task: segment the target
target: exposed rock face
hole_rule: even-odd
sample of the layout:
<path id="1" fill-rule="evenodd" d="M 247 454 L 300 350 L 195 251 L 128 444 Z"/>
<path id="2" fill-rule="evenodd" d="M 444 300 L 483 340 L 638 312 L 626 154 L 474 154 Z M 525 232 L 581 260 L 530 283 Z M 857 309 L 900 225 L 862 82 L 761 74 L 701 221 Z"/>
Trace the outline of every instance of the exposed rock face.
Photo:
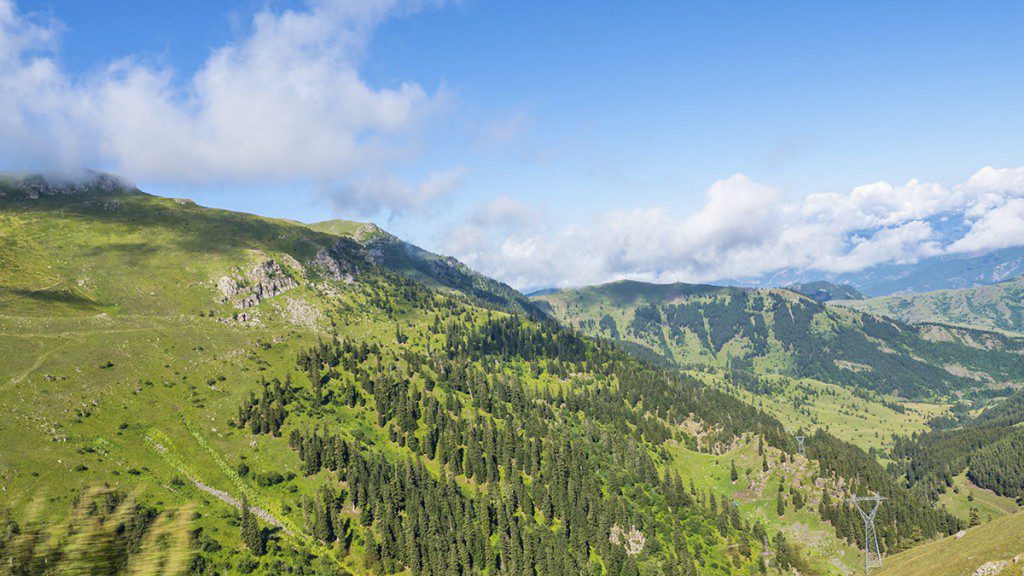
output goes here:
<path id="1" fill-rule="evenodd" d="M 296 325 L 308 327 L 314 327 L 320 315 L 315 308 L 306 302 L 288 297 L 285 298 L 286 302 L 285 309 L 291 322 Z"/>
<path id="2" fill-rule="evenodd" d="M 1009 565 L 1009 561 L 990 561 L 980 566 L 973 574 L 973 576 L 996 576 L 1001 573 Z"/>
<path id="3" fill-rule="evenodd" d="M 296 287 L 297 283 L 283 271 L 279 264 L 273 258 L 257 264 L 246 276 L 232 275 L 225 276 L 217 280 L 217 287 L 223 297 L 222 302 L 233 301 L 236 308 L 247 309 L 259 304 L 264 299 L 276 296 Z"/>
<path id="4" fill-rule="evenodd" d="M 29 176 L 20 181 L 20 187 L 25 195 L 31 199 L 37 199 L 43 196 L 70 195 L 91 192 L 102 192 L 107 193 L 130 189 L 126 183 L 112 176 L 105 174 L 95 174 L 88 178 L 78 181 L 62 181 L 54 179 L 50 179 L 40 176 Z"/>
<path id="5" fill-rule="evenodd" d="M 612 544 L 623 546 L 627 555 L 634 556 L 642 552 L 645 546 L 646 539 L 642 532 L 635 527 L 632 527 L 628 530 L 624 530 L 616 524 L 612 524 L 610 531 L 609 540 Z"/>
<path id="6" fill-rule="evenodd" d="M 323 248 L 318 251 L 310 264 L 321 273 L 325 278 L 336 281 L 343 280 L 350 283 L 359 272 L 357 263 L 367 257 L 365 247 L 353 239 L 345 237 L 339 239 L 331 248 Z"/>

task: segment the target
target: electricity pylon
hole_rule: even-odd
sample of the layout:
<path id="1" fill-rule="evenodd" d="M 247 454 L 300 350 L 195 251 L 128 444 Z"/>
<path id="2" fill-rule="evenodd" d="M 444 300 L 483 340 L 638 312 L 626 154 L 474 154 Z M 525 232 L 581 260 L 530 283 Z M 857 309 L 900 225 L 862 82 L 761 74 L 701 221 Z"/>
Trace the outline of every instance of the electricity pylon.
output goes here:
<path id="1" fill-rule="evenodd" d="M 800 455 L 804 455 L 804 444 L 805 436 L 801 435 L 794 436 L 798 442 L 798 450 Z"/>
<path id="2" fill-rule="evenodd" d="M 865 522 L 865 575 L 868 575 L 871 567 L 882 568 L 882 556 L 879 548 L 874 521 L 880 505 L 884 499 L 876 494 L 872 496 L 854 497 L 850 500 L 856 507 Z"/>

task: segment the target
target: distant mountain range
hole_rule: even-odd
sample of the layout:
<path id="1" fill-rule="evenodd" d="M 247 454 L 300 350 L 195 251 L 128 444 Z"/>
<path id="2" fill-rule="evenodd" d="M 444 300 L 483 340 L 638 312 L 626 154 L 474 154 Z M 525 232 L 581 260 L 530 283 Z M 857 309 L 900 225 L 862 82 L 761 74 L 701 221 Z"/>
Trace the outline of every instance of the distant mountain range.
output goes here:
<path id="1" fill-rule="evenodd" d="M 783 269 L 751 277 L 723 279 L 713 283 L 752 287 L 772 287 L 815 282 L 823 280 L 838 285 L 850 285 L 869 296 L 885 296 L 904 293 L 914 293 L 938 290 L 968 288 L 1001 282 L 1024 274 L 1024 247 L 1012 247 L 979 254 L 945 255 L 928 258 L 912 264 L 888 264 L 875 266 L 858 272 L 832 273 L 816 270 Z"/>
<path id="2" fill-rule="evenodd" d="M 858 387 L 886 393 L 896 391 L 903 396 L 925 397 L 938 392 L 967 389 L 978 384 L 1018 381 L 1024 377 L 1024 365 L 1019 361 L 1024 341 L 988 333 L 983 336 L 943 327 L 912 327 L 898 321 L 841 307 L 822 304 L 814 299 L 786 289 L 756 289 L 688 284 L 654 284 L 632 281 L 620 281 L 603 285 L 565 290 L 534 298 L 551 316 L 588 334 L 615 340 L 636 351 L 641 350 L 681 367 L 700 366 L 732 367 L 760 373 L 815 379 L 852 388 Z"/>
<path id="3" fill-rule="evenodd" d="M 842 285 L 824 281 L 816 281 L 808 283 L 800 283 L 792 284 L 786 287 L 787 289 L 807 296 L 819 302 L 826 302 L 836 300 L 858 300 L 866 298 L 862 293 L 852 286 L 844 284 Z"/>
<path id="4" fill-rule="evenodd" d="M 879 264 L 859 271 L 839 273 L 818 269 L 779 269 L 752 276 L 719 279 L 711 283 L 752 287 L 781 287 L 818 281 L 825 281 L 838 285 L 851 285 L 867 296 L 886 296 L 896 294 L 976 287 L 1000 282 L 1024 275 L 1024 245 L 977 253 L 943 254 L 908 263 Z M 940 246 L 947 246 L 966 233 L 971 225 L 960 215 L 949 213 L 935 216 L 926 220 L 934 234 L 933 240 Z"/>

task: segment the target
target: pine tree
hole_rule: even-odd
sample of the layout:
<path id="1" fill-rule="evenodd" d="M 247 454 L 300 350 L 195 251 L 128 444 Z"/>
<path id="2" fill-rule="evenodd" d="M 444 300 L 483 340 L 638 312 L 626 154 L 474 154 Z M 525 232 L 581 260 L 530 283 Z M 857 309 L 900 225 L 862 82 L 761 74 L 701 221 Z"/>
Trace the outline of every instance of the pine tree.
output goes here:
<path id="1" fill-rule="evenodd" d="M 250 550 L 254 554 L 261 557 L 265 552 L 265 547 L 262 532 L 250 510 L 247 498 L 244 494 L 242 499 L 241 530 L 241 537 L 243 542 Z"/>

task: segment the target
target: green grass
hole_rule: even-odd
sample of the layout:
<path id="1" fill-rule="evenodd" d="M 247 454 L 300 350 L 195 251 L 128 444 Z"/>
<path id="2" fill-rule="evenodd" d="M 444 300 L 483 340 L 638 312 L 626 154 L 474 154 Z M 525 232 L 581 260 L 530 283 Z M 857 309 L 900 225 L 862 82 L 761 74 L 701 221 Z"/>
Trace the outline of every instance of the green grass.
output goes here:
<path id="1" fill-rule="evenodd" d="M 968 530 L 962 538 L 949 537 L 916 547 L 886 559 L 884 569 L 876 573 L 882 576 L 958 576 L 971 575 L 981 566 L 989 562 L 1007 561 L 1007 566 L 1002 573 L 1010 575 L 1017 574 L 1021 569 L 1021 563 L 1012 560 L 1024 551 L 1024 514 L 1016 513 L 999 518 L 991 522 Z"/>
<path id="2" fill-rule="evenodd" d="M 938 338 L 930 332 L 837 306 L 826 306 L 786 289 L 751 290 L 732 287 L 682 284 L 651 284 L 622 281 L 596 286 L 564 290 L 534 297 L 556 318 L 588 334 L 615 339 L 645 348 L 683 368 L 727 368 L 815 379 L 852 388 L 862 388 L 885 394 L 898 393 L 906 399 L 933 400 L 953 397 L 956 392 L 997 382 L 1008 383 L 1024 380 L 1019 360 L 1024 341 L 1009 339 L 991 332 L 963 337 Z"/>
<path id="3" fill-rule="evenodd" d="M 862 398 L 843 387 L 810 379 L 794 379 L 783 376 L 762 376 L 773 384 L 773 392 L 758 394 L 745 389 L 727 385 L 722 376 L 701 376 L 705 381 L 728 391 L 742 400 L 765 410 L 777 418 L 794 433 L 798 430 L 812 431 L 819 428 L 825 429 L 841 439 L 865 449 L 887 449 L 892 446 L 893 437 L 928 431 L 927 421 L 946 410 L 949 405 L 922 403 L 903 403 L 904 412 L 900 413 L 880 402 Z"/>
<path id="4" fill-rule="evenodd" d="M 361 233 L 369 233 L 377 228 L 372 225 L 360 222 L 336 219 L 319 222 L 305 225 L 310 229 L 335 236 L 351 236 L 355 237 Z"/>
<path id="5" fill-rule="evenodd" d="M 116 209 L 90 199 L 45 199 L 13 205 L 0 216 L 0 416 L 0 504 L 22 517 L 34 496 L 44 497 L 43 517 L 57 521 L 86 486 L 101 484 L 139 494 L 142 501 L 161 507 L 197 502 L 202 532 L 224 546 L 220 560 L 241 554 L 236 510 L 188 482 L 195 480 L 238 497 L 243 494 L 290 526 L 296 535 L 284 539 L 288 546 L 312 548 L 300 503 L 325 482 L 325 474 L 303 477 L 298 457 L 283 438 L 259 436 L 228 426 L 243 398 L 258 390 L 260 379 L 290 376 L 305 387 L 305 377 L 295 365 L 296 353 L 336 330 L 342 337 L 380 342 L 389 353 L 400 350 L 395 341 L 396 323 L 411 337 L 408 348 L 426 350 L 424 328 L 433 316 L 395 304 L 401 299 L 385 286 L 378 295 L 371 282 L 326 284 L 302 266 L 316 251 L 336 241 L 335 234 L 351 232 L 356 223 L 332 224 L 320 231 L 295 223 L 211 210 L 144 195 L 121 196 Z M 780 482 L 797 482 L 809 497 L 820 496 L 813 467 L 777 468 L 779 453 L 770 452 L 774 470 L 764 478 L 764 491 L 751 490 L 750 483 L 762 473 L 755 443 L 739 442 L 719 456 L 671 446 L 667 465 L 702 487 L 736 500 L 747 519 L 758 518 L 797 542 L 817 571 L 830 573 L 857 566 L 857 550 L 839 543 L 812 507 L 776 515 L 775 496 Z M 921 406 L 906 415 L 855 397 L 842 387 L 779 377 L 782 393 L 764 398 L 765 407 L 792 428 L 827 427 L 838 436 L 866 447 L 882 447 L 897 432 L 917 431 L 933 407 Z M 303 285 L 249 309 L 259 322 L 243 325 L 227 319 L 238 310 L 220 300 L 214 281 L 225 274 L 244 272 L 266 258 L 274 258 Z M 331 407 L 315 412 L 291 413 L 285 431 L 323 426 L 396 456 L 412 453 L 389 441 L 372 408 Z M 293 321 L 285 304 L 294 298 L 319 313 L 313 325 Z M 270 470 L 297 476 L 274 487 L 258 487 L 252 475 Z M 583 384 L 546 375 L 528 380 L 534 387 L 551 389 Z M 362 575 L 358 540 L 344 565 Z M 528 374 L 529 363 L 512 361 L 499 370 Z M 471 306 L 466 322 L 480 322 L 489 312 Z M 768 355 L 758 369 L 784 364 L 784 357 Z M 243 460 L 253 472 L 243 479 L 235 470 Z M 734 484 L 728 475 L 734 460 L 742 477 Z M 802 409 L 792 408 L 809 390 L 815 393 Z M 729 351 L 743 349 L 743 341 L 728 343 Z"/>
<path id="6" fill-rule="evenodd" d="M 969 521 L 972 507 L 977 509 L 980 521 L 985 522 L 1016 512 L 1018 508 L 1014 499 L 1008 497 L 1000 496 L 989 490 L 981 488 L 970 482 L 964 472 L 954 478 L 952 487 L 948 488 L 939 499 L 939 504 L 951 513 L 965 521 Z M 971 501 L 968 496 L 973 497 Z"/>
<path id="7" fill-rule="evenodd" d="M 781 452 L 769 447 L 766 452 L 770 465 L 769 473 L 762 472 L 762 460 L 758 454 L 756 441 L 746 437 L 722 454 L 710 454 L 689 449 L 679 443 L 670 446 L 671 465 L 687 485 L 691 480 L 698 489 L 726 495 L 729 501 L 737 503 L 743 517 L 751 521 L 759 520 L 767 527 L 770 534 L 781 530 L 790 542 L 798 545 L 804 557 L 818 574 L 842 573 L 856 567 L 861 557 L 857 549 L 837 540 L 833 528 L 821 519 L 816 510 L 823 490 L 814 484 L 818 474 L 816 464 L 798 456 L 793 463 L 779 464 Z M 785 514 L 780 517 L 776 509 L 776 500 L 780 483 L 787 489 L 794 484 L 810 500 L 801 510 L 795 510 L 790 501 Z M 731 479 L 731 465 L 735 461 L 740 478 L 734 483 Z"/>

